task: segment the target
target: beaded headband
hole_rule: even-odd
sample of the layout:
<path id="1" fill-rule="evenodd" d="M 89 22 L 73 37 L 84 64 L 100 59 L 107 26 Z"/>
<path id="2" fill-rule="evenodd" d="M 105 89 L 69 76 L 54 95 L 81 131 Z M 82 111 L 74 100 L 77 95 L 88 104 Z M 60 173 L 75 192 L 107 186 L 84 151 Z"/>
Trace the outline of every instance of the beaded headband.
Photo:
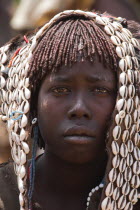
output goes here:
<path id="1" fill-rule="evenodd" d="M 103 210 L 121 209 L 128 210 L 133 210 L 133 205 L 137 203 L 138 199 L 138 189 L 140 186 L 140 180 L 139 176 L 140 172 L 140 151 L 138 146 L 140 141 L 138 132 L 140 131 L 140 113 L 139 106 L 140 102 L 136 88 L 140 81 L 139 64 L 136 55 L 136 49 L 140 51 L 140 43 L 134 38 L 129 30 L 123 27 L 122 18 L 112 18 L 99 15 L 91 12 L 87 12 L 79 10 L 68 10 L 57 15 L 52 19 L 27 41 L 26 45 L 20 48 L 13 57 L 7 69 L 8 56 L 10 44 L 0 48 L 0 96 L 1 102 L 0 107 L 1 113 L 0 118 L 7 122 L 7 128 L 9 135 L 9 139 L 11 147 L 11 152 L 15 167 L 15 172 L 18 178 L 19 197 L 20 209 L 22 210 L 26 209 L 26 184 L 27 174 L 26 169 L 27 157 L 26 157 L 29 152 L 29 147 L 27 141 L 29 135 L 28 122 L 30 107 L 31 88 L 28 76 L 29 66 L 33 53 L 37 45 L 39 40 L 50 26 L 62 18 L 81 15 L 89 18 L 102 28 L 110 38 L 111 41 L 115 46 L 119 61 L 118 77 L 119 81 L 118 88 L 118 94 L 115 109 L 113 113 L 113 117 L 114 121 L 109 131 L 109 137 L 107 145 L 109 152 L 108 162 L 106 172 L 105 183 L 106 183 L 102 193 L 100 208 Z"/>

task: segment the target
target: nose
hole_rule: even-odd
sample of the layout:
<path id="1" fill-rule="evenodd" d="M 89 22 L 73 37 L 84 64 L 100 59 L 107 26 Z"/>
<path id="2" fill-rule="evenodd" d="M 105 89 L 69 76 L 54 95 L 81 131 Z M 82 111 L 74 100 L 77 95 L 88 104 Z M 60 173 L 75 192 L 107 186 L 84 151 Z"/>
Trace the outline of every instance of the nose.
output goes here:
<path id="1" fill-rule="evenodd" d="M 84 99 L 82 97 L 78 97 L 75 101 L 74 99 L 74 102 L 70 108 L 68 112 L 68 115 L 69 119 L 83 118 L 90 119 L 91 119 L 92 115 L 92 114 L 89 107 L 87 107 L 87 104 L 86 104 Z"/>

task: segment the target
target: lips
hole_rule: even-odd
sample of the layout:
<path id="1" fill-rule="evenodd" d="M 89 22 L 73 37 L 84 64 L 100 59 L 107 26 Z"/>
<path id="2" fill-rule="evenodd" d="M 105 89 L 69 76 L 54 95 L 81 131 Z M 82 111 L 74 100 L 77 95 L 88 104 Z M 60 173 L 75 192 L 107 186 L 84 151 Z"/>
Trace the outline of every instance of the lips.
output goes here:
<path id="1" fill-rule="evenodd" d="M 75 126 L 71 128 L 70 128 L 65 131 L 64 136 L 84 136 L 95 137 L 94 133 L 92 132 L 94 131 L 92 131 L 86 127 L 84 126 Z"/>

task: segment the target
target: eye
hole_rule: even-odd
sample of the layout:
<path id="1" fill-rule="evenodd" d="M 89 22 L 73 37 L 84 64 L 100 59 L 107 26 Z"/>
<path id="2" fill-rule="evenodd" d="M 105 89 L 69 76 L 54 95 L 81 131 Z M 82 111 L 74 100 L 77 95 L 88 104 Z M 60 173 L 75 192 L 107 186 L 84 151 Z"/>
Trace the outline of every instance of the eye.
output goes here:
<path id="1" fill-rule="evenodd" d="M 58 95 L 63 94 L 67 94 L 72 91 L 69 91 L 71 90 L 65 87 L 56 87 L 52 88 L 52 91 L 53 93 Z"/>
<path id="2" fill-rule="evenodd" d="M 97 87 L 99 88 L 95 88 L 93 92 L 97 93 L 98 94 L 105 94 L 110 93 L 108 92 L 110 91 L 105 88 Z"/>

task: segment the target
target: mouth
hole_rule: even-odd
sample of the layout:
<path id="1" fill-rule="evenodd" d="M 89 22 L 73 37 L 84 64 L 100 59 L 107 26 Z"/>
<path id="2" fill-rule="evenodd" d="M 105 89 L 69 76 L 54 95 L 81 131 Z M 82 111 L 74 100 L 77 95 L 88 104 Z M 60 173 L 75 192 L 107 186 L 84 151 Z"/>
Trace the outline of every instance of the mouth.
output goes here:
<path id="1" fill-rule="evenodd" d="M 64 134 L 64 139 L 68 141 L 66 142 L 69 142 L 75 144 L 86 144 L 93 143 L 95 139 L 95 135 L 94 135 L 93 131 L 92 131 L 86 127 L 82 126 L 77 126 L 67 129 L 65 133 Z"/>

